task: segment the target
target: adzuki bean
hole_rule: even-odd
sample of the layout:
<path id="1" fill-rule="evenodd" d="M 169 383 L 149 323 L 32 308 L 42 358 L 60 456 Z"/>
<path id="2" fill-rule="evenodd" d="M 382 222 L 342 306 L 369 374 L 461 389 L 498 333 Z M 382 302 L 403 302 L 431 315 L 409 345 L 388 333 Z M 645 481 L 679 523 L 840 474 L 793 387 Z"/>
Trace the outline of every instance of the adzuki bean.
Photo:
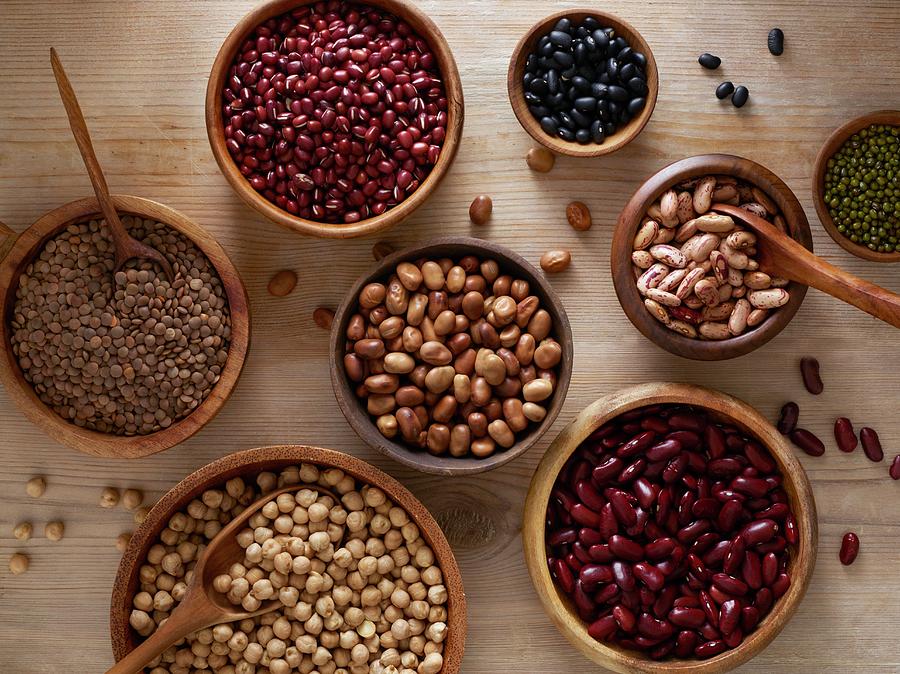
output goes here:
<path id="1" fill-rule="evenodd" d="M 859 552 L 860 542 L 858 536 L 852 532 L 847 532 L 843 537 L 839 554 L 839 559 L 843 565 L 851 565 L 855 560 Z"/>
<path id="2" fill-rule="evenodd" d="M 718 424 L 694 408 L 658 405 L 629 412 L 595 430 L 570 457 L 559 474 L 548 503 L 546 527 L 547 558 L 550 572 L 562 591 L 571 597 L 592 638 L 647 652 L 649 658 L 707 658 L 737 646 L 751 633 L 790 586 L 789 563 L 800 536 L 776 463 L 758 441 L 744 437 L 736 427 Z"/>

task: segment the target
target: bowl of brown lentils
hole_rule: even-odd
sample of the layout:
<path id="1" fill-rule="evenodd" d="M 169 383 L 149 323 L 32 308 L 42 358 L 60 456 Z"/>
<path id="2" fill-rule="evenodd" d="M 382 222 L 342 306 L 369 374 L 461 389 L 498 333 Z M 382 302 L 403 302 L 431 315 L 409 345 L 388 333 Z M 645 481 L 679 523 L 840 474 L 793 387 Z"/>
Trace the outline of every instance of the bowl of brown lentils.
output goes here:
<path id="1" fill-rule="evenodd" d="M 170 279 L 145 261 L 133 261 L 114 275 L 114 250 L 95 198 L 70 202 L 44 215 L 18 237 L 0 264 L 0 313 L 0 334 L 6 366 L 0 369 L 0 378 L 24 414 L 57 441 L 89 454 L 117 457 L 139 457 L 167 449 L 192 436 L 217 414 L 237 383 L 249 344 L 249 303 L 240 276 L 220 245 L 203 229 L 175 210 L 139 197 L 117 196 L 113 201 L 130 233 L 161 251 L 171 262 L 176 278 Z"/>
<path id="2" fill-rule="evenodd" d="M 534 445 L 555 420 L 564 401 L 572 371 L 573 355 L 571 328 L 561 301 L 543 275 L 519 255 L 498 244 L 466 237 L 447 237 L 389 255 L 356 282 L 335 315 L 331 334 L 331 378 L 337 401 L 352 428 L 366 443 L 407 466 L 432 474 L 451 475 L 479 473 L 507 463 Z"/>
<path id="3" fill-rule="evenodd" d="M 242 508 L 280 487 L 303 483 L 325 487 L 340 498 L 300 489 L 294 498 L 272 502 L 274 521 L 242 533 L 263 541 L 247 547 L 245 560 L 236 560 L 227 577 L 215 579 L 236 602 L 278 599 L 282 607 L 262 616 L 203 629 L 167 651 L 144 669 L 152 674 L 174 674 L 195 670 L 254 672 L 263 667 L 272 674 L 300 671 L 368 673 L 455 674 L 460 670 L 466 635 L 466 604 L 461 575 L 451 549 L 440 528 L 425 506 L 397 481 L 366 462 L 338 451 L 304 446 L 276 446 L 248 450 L 226 456 L 190 474 L 159 500 L 132 538 L 119 567 L 111 603 L 110 622 L 114 656 L 118 660 L 156 630 L 184 598 L 186 580 L 208 543 Z M 290 574 L 278 573 L 275 559 L 282 548 L 298 551 Z M 312 546 L 323 531 L 331 539 L 324 545 Z"/>

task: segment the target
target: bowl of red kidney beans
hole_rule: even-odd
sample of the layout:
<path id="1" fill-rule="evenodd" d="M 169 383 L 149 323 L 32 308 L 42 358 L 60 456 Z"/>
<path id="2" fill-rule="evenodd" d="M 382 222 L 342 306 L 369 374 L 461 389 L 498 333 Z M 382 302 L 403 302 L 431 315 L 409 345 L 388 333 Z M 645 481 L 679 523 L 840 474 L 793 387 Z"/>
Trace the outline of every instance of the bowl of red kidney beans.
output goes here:
<path id="1" fill-rule="evenodd" d="M 214 62 L 206 94 L 207 132 L 217 163 L 231 186 L 247 204 L 275 222 L 300 233 L 329 238 L 349 238 L 383 230 L 403 220 L 425 201 L 446 173 L 455 156 L 463 126 L 463 94 L 458 70 L 450 49 L 436 25 L 417 8 L 401 0 L 371 0 L 367 2 L 272 0 L 249 12 L 228 35 Z"/>
<path id="2" fill-rule="evenodd" d="M 534 475 L 525 506 L 523 536 L 527 567 L 544 609 L 563 634 L 590 659 L 617 672 L 725 672 L 745 662 L 765 648 L 793 615 L 807 588 L 815 565 L 817 541 L 816 506 L 807 476 L 778 431 L 754 408 L 724 393 L 692 385 L 656 382 L 625 389 L 593 402 L 553 441 Z"/>

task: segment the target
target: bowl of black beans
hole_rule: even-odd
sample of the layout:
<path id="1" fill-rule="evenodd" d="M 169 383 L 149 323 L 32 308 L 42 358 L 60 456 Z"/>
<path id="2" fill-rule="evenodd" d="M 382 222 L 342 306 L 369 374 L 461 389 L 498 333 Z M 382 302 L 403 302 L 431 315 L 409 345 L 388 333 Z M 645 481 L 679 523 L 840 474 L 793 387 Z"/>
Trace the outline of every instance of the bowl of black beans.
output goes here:
<path id="1" fill-rule="evenodd" d="M 655 105 L 658 89 L 658 74 L 655 60 L 648 44 L 632 26 L 611 14 L 587 9 L 575 9 L 558 12 L 539 21 L 521 38 L 512 55 L 508 72 L 508 92 L 513 110 L 519 122 L 529 135 L 554 153 L 582 157 L 596 157 L 614 152 L 633 140 L 648 122 Z"/>

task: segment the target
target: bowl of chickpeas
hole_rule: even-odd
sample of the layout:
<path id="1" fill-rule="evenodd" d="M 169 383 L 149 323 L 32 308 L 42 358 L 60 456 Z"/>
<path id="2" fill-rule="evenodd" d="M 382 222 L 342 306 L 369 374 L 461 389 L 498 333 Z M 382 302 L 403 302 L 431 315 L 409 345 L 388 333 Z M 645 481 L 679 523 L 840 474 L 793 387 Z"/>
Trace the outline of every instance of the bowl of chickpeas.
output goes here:
<path id="1" fill-rule="evenodd" d="M 466 636 L 466 603 L 460 571 L 445 536 L 427 508 L 396 480 L 364 461 L 331 449 L 291 445 L 251 449 L 226 456 L 190 474 L 160 499 L 134 534 L 121 560 L 112 595 L 110 625 L 114 657 L 119 660 L 155 631 L 178 607 L 196 564 L 210 541 L 244 508 L 266 494 L 287 486 L 307 484 L 283 516 L 248 522 L 250 528 L 238 535 L 251 536 L 258 542 L 229 568 L 228 578 L 217 579 L 221 591 L 238 603 L 278 599 L 278 609 L 241 621 L 211 625 L 165 651 L 143 670 L 152 674 L 180 674 L 202 669 L 231 674 L 310 672 L 325 674 L 454 674 L 460 671 Z M 272 553 L 282 549 L 299 550 L 291 571 L 278 570 Z"/>

